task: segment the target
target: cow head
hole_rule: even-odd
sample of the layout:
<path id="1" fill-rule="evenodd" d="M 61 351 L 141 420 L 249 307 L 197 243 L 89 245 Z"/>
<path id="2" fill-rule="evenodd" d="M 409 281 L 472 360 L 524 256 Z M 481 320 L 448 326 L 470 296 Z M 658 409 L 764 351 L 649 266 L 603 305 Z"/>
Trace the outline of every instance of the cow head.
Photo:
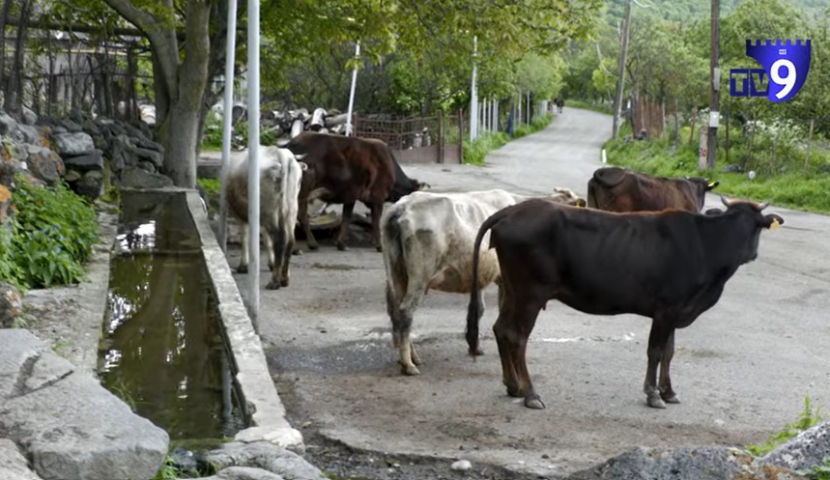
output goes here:
<path id="1" fill-rule="evenodd" d="M 559 203 L 562 203 L 579 208 L 587 207 L 587 203 L 586 200 L 581 198 L 570 189 L 559 187 L 555 187 L 551 196 L 551 199 Z"/>
<path id="2" fill-rule="evenodd" d="M 705 194 L 710 191 L 711 191 L 719 185 L 719 181 L 709 181 L 708 179 L 700 177 L 694 177 L 684 176 L 684 179 L 692 185 L 696 198 L 698 209 L 702 209 L 705 202 Z"/>
<path id="3" fill-rule="evenodd" d="M 719 249 L 721 253 L 731 256 L 742 264 L 756 259 L 760 234 L 763 229 L 768 229 L 772 230 L 784 223 L 784 219 L 776 214 L 762 214 L 763 210 L 768 206 L 769 202 L 759 204 L 750 201 L 728 200 L 721 195 L 721 199 L 726 208 L 724 212 L 711 216 L 727 219 L 717 228 L 722 229 L 718 234 Z"/>
<path id="4" fill-rule="evenodd" d="M 429 183 L 425 182 L 419 182 L 421 181 L 417 182 L 417 186 L 416 190 L 419 191 L 429 189 L 431 188 L 431 185 Z"/>

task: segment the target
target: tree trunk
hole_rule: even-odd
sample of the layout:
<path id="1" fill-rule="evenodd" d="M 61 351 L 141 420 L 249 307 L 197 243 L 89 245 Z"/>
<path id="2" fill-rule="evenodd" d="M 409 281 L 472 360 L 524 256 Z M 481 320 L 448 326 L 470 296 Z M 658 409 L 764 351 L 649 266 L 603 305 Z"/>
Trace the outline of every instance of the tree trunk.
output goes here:
<path id="1" fill-rule="evenodd" d="M 21 6 L 21 22 L 18 28 L 13 62 L 7 94 L 6 108 L 10 111 L 15 112 L 19 112 L 22 106 L 23 86 L 23 82 L 21 76 L 24 71 L 25 41 L 29 12 L 30 0 L 23 0 Z"/>
<path id="2" fill-rule="evenodd" d="M 12 1 L 13 0 L 5 0 L 2 9 L 0 12 L 0 33 L 0 92 L 5 92 L 4 88 L 5 72 L 5 33 L 8 16 Z"/>
<path id="3" fill-rule="evenodd" d="M 180 101 L 166 114 L 167 120 L 161 126 L 159 133 L 161 142 L 164 147 L 164 171 L 174 182 L 176 186 L 188 188 L 195 188 L 196 182 L 196 146 L 199 141 L 199 110 L 186 107 Z"/>

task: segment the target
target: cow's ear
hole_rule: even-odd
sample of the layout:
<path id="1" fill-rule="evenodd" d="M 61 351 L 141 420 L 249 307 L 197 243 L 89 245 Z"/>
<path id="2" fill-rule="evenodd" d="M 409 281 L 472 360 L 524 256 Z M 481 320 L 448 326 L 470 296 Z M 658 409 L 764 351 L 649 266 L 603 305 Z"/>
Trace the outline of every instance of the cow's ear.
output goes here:
<path id="1" fill-rule="evenodd" d="M 577 208 L 585 208 L 587 207 L 587 203 L 584 199 L 580 198 L 579 198 L 574 201 L 573 200 L 573 205 Z"/>
<path id="2" fill-rule="evenodd" d="M 423 190 L 431 188 L 431 187 L 428 183 L 424 182 L 418 182 L 418 190 Z"/>
<path id="3" fill-rule="evenodd" d="M 712 190 L 718 186 L 719 185 L 719 181 L 715 180 L 708 183 L 707 188 L 707 190 Z"/>
<path id="4" fill-rule="evenodd" d="M 306 171 L 308 169 L 308 165 L 304 162 L 298 162 L 300 167 L 302 171 Z"/>
<path id="5" fill-rule="evenodd" d="M 784 224 L 784 219 L 778 215 L 774 214 L 769 214 L 764 216 L 764 220 L 762 224 L 765 228 L 772 230 L 776 229 L 779 226 Z"/>

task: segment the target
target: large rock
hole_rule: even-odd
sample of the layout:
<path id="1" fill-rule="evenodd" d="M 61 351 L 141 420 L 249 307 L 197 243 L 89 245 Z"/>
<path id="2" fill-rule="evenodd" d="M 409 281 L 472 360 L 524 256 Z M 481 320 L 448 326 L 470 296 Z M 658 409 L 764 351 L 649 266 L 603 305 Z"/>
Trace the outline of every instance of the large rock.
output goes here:
<path id="1" fill-rule="evenodd" d="M 0 405 L 0 430 L 24 449 L 36 473 L 45 479 L 76 480 L 145 480 L 152 478 L 162 464 L 170 438 L 164 431 L 142 417 L 135 415 L 125 403 L 105 389 L 93 377 L 74 372 L 72 364 L 53 353 L 48 346 L 25 329 L 0 330 Z"/>
<path id="2" fill-rule="evenodd" d="M 327 478 L 318 468 L 312 465 L 295 453 L 268 442 L 243 443 L 239 442 L 232 442 L 224 445 L 220 448 L 207 453 L 205 461 L 217 471 L 221 471 L 227 468 L 237 466 L 249 467 L 262 469 L 281 476 L 287 480 L 323 480 Z"/>
<path id="3" fill-rule="evenodd" d="M 92 170 L 102 170 L 104 166 L 104 161 L 101 152 L 96 150 L 91 153 L 84 155 L 69 157 L 63 160 L 66 168 L 82 172 L 86 172 Z"/>
<path id="4" fill-rule="evenodd" d="M 16 131 L 12 135 L 12 137 L 21 142 L 36 145 L 40 145 L 40 135 L 36 127 L 29 125 L 24 125 L 22 124 L 17 127 Z"/>
<path id="5" fill-rule="evenodd" d="M 672 449 L 638 447 L 608 460 L 600 466 L 572 475 L 569 480 L 717 480 L 731 479 L 752 480 L 785 480 L 806 479 L 787 469 L 757 461 L 747 454 L 724 447 L 684 447 Z"/>
<path id="6" fill-rule="evenodd" d="M 94 200 L 104 194 L 105 182 L 103 174 L 101 171 L 92 170 L 85 173 L 82 178 L 77 181 L 73 186 L 73 190 L 78 194 Z"/>
<path id="7" fill-rule="evenodd" d="M 22 111 L 23 122 L 27 125 L 33 126 L 37 124 L 38 119 L 38 115 L 33 111 L 27 107 L 23 106 Z"/>
<path id="8" fill-rule="evenodd" d="M 8 135 L 12 132 L 17 129 L 18 123 L 9 115 L 5 111 L 0 111 L 0 135 Z"/>
<path id="9" fill-rule="evenodd" d="M 95 149 L 93 140 L 91 136 L 84 132 L 68 132 L 64 133 L 58 133 L 54 135 L 55 144 L 59 154 L 64 157 L 83 155 L 92 153 Z"/>
<path id="10" fill-rule="evenodd" d="M 824 458 L 830 457 L 830 422 L 825 422 L 809 429 L 762 457 L 765 462 L 787 467 L 793 470 L 809 469 L 822 464 Z"/>
<path id="11" fill-rule="evenodd" d="M 27 461 L 12 441 L 0 438 L 0 479 L 7 480 L 41 480 L 38 476 L 33 473 L 28 467 Z"/>
<path id="12" fill-rule="evenodd" d="M 134 167 L 125 167 L 121 173 L 120 179 L 122 187 L 147 189 L 160 188 L 173 186 L 173 180 L 162 174 L 148 172 L 140 168 Z"/>
<path id="13" fill-rule="evenodd" d="M 21 313 L 22 307 L 21 297 L 19 291 L 13 286 L 4 282 L 0 282 L 0 328 L 10 328 L 14 326 L 15 321 Z M 4 226 L 0 225 L 0 228 L 5 228 Z M 1 186 L 0 188 L 6 188 Z"/>
<path id="14" fill-rule="evenodd" d="M 34 176 L 50 184 L 55 184 L 65 172 L 65 168 L 64 163 L 60 156 L 51 150 L 33 145 L 29 145 L 27 148 L 29 155 L 28 163 L 28 168 Z"/>
<path id="15" fill-rule="evenodd" d="M 231 467 L 221 471 L 214 476 L 201 478 L 201 480 L 284 480 L 284 477 L 258 468 L 240 467 Z"/>

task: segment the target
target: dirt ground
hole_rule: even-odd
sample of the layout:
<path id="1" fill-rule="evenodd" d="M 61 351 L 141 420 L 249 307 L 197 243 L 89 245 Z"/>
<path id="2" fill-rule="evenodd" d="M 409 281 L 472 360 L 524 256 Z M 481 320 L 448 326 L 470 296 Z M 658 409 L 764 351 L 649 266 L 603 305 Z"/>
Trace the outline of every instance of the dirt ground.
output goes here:
<path id="1" fill-rule="evenodd" d="M 689 327 L 677 333 L 677 352 L 672 366 L 673 382 L 682 403 L 663 410 L 647 408 L 643 392 L 649 319 L 630 315 L 610 317 L 587 316 L 553 301 L 541 314 L 531 337 L 527 354 L 531 378 L 548 409 L 534 412 L 507 395 L 501 383 L 500 363 L 491 328 L 497 314 L 494 286 L 485 291 L 486 313 L 480 324 L 485 355 L 474 361 L 467 355 L 463 336 L 467 302 L 466 296 L 430 291 L 415 314 L 413 327 L 417 349 L 424 362 L 417 377 L 402 376 L 391 344 L 384 297 L 385 274 L 380 253 L 355 243 L 348 252 L 339 252 L 325 239 L 320 250 L 293 257 L 290 287 L 276 291 L 261 290 L 259 323 L 273 377 L 291 420 L 305 434 L 311 460 L 321 468 L 343 478 L 565 478 L 636 446 L 726 445 L 739 447 L 762 440 L 796 418 L 805 396 L 825 406 L 830 398 L 830 358 L 826 348 L 830 325 L 826 299 L 830 285 L 830 217 L 771 207 L 787 221 L 778 231 L 762 233 L 758 260 L 742 267 L 729 282 L 719 303 Z M 408 175 L 429 182 L 436 191 L 473 190 L 498 187 L 521 193 L 543 194 L 561 185 L 584 195 L 586 181 L 599 163 L 599 147 L 610 131 L 610 116 L 568 108 L 547 130 L 512 142 L 487 156 L 487 167 L 448 165 L 403 165 Z M 451 463 L 469 459 L 473 468 L 465 473 L 450 471 Z M 247 275 L 235 275 L 243 295 L 247 292 Z M 711 195 L 706 207 L 719 205 L 719 198 Z M 267 283 L 267 267 L 262 267 L 260 285 Z M 237 266 L 236 252 L 230 252 L 230 266 Z"/>

